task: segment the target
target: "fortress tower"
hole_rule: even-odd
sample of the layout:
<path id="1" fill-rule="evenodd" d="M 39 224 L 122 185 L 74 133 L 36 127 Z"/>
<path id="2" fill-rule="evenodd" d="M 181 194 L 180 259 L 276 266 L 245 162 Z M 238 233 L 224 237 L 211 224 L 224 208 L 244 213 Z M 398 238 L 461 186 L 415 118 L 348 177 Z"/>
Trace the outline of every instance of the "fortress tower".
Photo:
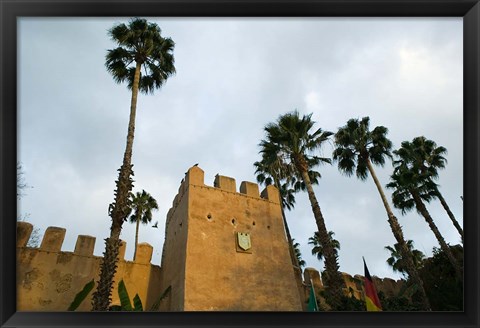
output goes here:
<path id="1" fill-rule="evenodd" d="M 291 261 L 281 213 L 278 191 L 274 186 L 268 186 L 260 195 L 257 183 L 242 182 L 237 193 L 235 179 L 217 175 L 213 187 L 204 184 L 204 171 L 195 165 L 189 169 L 167 214 L 166 229 L 161 265 L 162 269 L 161 284 L 164 288 L 172 287 L 162 306 L 165 311 L 302 311 L 302 304 Z"/>

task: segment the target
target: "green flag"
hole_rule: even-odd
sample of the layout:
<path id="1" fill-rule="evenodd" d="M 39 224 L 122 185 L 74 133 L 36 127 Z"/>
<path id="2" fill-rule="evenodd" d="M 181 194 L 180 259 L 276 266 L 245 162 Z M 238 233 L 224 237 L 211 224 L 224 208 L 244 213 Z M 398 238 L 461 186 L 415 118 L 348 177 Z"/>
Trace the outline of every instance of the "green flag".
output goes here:
<path id="1" fill-rule="evenodd" d="M 314 291 L 313 284 L 311 284 L 310 292 L 308 301 L 307 310 L 307 311 L 312 312 L 318 311 L 318 308 Z"/>

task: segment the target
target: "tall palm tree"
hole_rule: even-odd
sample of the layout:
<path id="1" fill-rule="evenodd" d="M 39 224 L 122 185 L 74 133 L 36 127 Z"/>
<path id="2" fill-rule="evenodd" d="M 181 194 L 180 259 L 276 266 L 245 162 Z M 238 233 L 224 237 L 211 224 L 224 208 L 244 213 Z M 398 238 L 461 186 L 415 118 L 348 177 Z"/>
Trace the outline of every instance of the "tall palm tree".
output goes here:
<path id="1" fill-rule="evenodd" d="M 385 246 L 386 250 L 390 251 L 390 257 L 386 261 L 392 268 L 394 272 L 399 272 L 404 275 L 409 276 L 407 271 L 405 262 L 402 257 L 402 252 L 401 254 L 399 243 L 395 243 L 394 247 L 390 246 Z M 423 264 L 423 260 L 425 259 L 425 255 L 420 251 L 414 248 L 412 240 L 407 240 L 406 242 L 409 249 L 413 256 L 413 260 L 416 268 L 420 270 Z"/>
<path id="2" fill-rule="evenodd" d="M 303 285 L 302 268 L 305 264 L 300 255 L 298 247 L 298 243 L 294 245 L 294 238 L 291 237 L 290 231 L 286 217 L 285 209 L 290 210 L 294 208 L 295 200 L 294 193 L 301 189 L 305 190 L 304 185 L 297 180 L 295 176 L 295 168 L 290 164 L 284 163 L 281 156 L 277 154 L 275 150 L 271 151 L 271 145 L 262 141 L 261 148 L 262 160 L 254 163 L 257 182 L 267 185 L 274 185 L 279 191 L 279 195 L 281 207 L 281 211 L 285 232 L 289 247 L 289 252 L 296 277 L 296 281 L 301 294 L 302 301 L 305 298 Z M 309 171 L 312 179 L 316 184 L 318 181 L 318 173 L 313 171 Z"/>
<path id="3" fill-rule="evenodd" d="M 313 152 L 319 149 L 328 140 L 332 133 L 319 128 L 311 132 L 315 123 L 311 118 L 312 114 L 300 116 L 297 110 L 279 117 L 276 123 L 270 123 L 265 126 L 266 139 L 261 142 L 262 151 L 267 152 L 280 159 L 283 164 L 295 169 L 295 177 L 300 177 L 306 189 L 312 208 L 320 238 L 321 243 L 325 250 L 325 272 L 326 294 L 333 309 L 338 309 L 341 305 L 341 298 L 343 294 L 343 279 L 339 271 L 338 256 L 336 251 L 332 246 L 330 238 L 328 234 L 323 215 L 312 186 L 312 181 L 309 174 L 314 163 L 318 164 L 325 163 L 331 164 L 331 159 L 313 155 Z"/>
<path id="4" fill-rule="evenodd" d="M 348 120 L 346 125 L 340 128 L 335 135 L 335 149 L 333 153 L 333 159 L 338 162 L 338 169 L 343 173 L 350 177 L 355 171 L 357 177 L 364 182 L 370 173 L 379 193 L 388 216 L 388 222 L 391 228 L 393 234 L 400 248 L 402 255 L 406 262 L 407 271 L 413 282 L 419 287 L 419 291 L 421 295 L 424 310 L 430 310 L 429 302 L 422 281 L 414 264 L 413 257 L 407 246 L 402 229 L 388 202 L 382 187 L 373 168 L 373 164 L 383 166 L 385 163 L 385 157 L 392 158 L 391 153 L 392 143 L 386 136 L 388 129 L 383 126 L 377 126 L 371 132 L 369 128 L 369 117 L 363 117 L 361 120 L 357 119 L 352 119 Z"/>
<path id="5" fill-rule="evenodd" d="M 267 186 L 273 184 L 279 191 L 279 201 L 281 205 L 281 212 L 288 243 L 293 264 L 296 267 L 300 267 L 294 252 L 294 246 L 286 218 L 285 209 L 291 210 L 294 206 L 295 202 L 294 190 L 290 186 L 289 181 L 282 183 L 282 180 L 288 179 L 291 173 L 291 168 L 284 164 L 279 157 L 275 156 L 264 149 L 262 160 L 254 163 L 257 182 L 264 184 Z"/>
<path id="6" fill-rule="evenodd" d="M 447 152 L 446 148 L 441 146 L 437 146 L 435 142 L 423 136 L 414 138 L 411 142 L 406 141 L 401 143 L 401 148 L 394 153 L 400 158 L 399 162 L 406 163 L 411 168 L 415 168 L 420 173 L 424 179 L 438 179 L 438 169 L 442 169 L 445 168 L 447 161 L 444 156 Z M 436 185 L 432 185 L 432 196 L 438 199 L 447 213 L 450 219 L 460 235 L 463 242 L 463 230 L 459 224 L 440 191 Z M 395 164 L 398 161 L 394 161 Z"/>
<path id="7" fill-rule="evenodd" d="M 322 261 L 324 257 L 324 250 L 322 245 L 320 242 L 320 238 L 318 232 L 315 232 L 313 236 L 308 239 L 308 244 L 313 246 L 311 251 L 312 255 L 316 255 L 317 259 L 320 261 Z M 333 246 L 336 251 L 340 250 L 340 242 L 332 237 L 334 236 L 334 231 L 329 231 L 328 234 L 331 240 Z"/>
<path id="8" fill-rule="evenodd" d="M 391 182 L 387 184 L 387 188 L 395 189 L 392 195 L 393 203 L 395 207 L 401 209 L 403 215 L 414 208 L 423 216 L 439 243 L 442 250 L 446 254 L 456 273 L 461 282 L 463 277 L 462 269 L 453 255 L 450 249 L 431 216 L 426 207 L 424 201 L 429 202 L 432 198 L 432 190 L 435 190 L 434 184 L 431 180 L 422 178 L 413 168 L 409 169 L 405 163 L 397 160 L 394 172 L 391 176 Z"/>
<path id="9" fill-rule="evenodd" d="M 117 48 L 107 51 L 105 64 L 108 72 L 110 72 L 117 83 L 127 82 L 127 86 L 131 91 L 130 115 L 129 120 L 126 146 L 116 185 L 114 202 L 109 205 L 108 212 L 112 220 L 110 235 L 106 240 L 97 289 L 93 295 L 92 301 L 93 311 L 106 311 L 109 306 L 114 274 L 115 274 L 120 242 L 119 238 L 123 223 L 130 213 L 131 202 L 130 197 L 133 186 L 133 173 L 131 160 L 134 136 L 136 109 L 138 92 L 151 93 L 162 86 L 170 75 L 175 73 L 173 52 L 174 42 L 169 38 L 161 37 L 161 31 L 157 24 L 151 23 L 144 19 L 134 18 L 127 24 L 118 24 L 111 28 L 108 32 L 112 40 L 118 44 Z"/>
<path id="10" fill-rule="evenodd" d="M 148 193 L 144 190 L 143 189 L 141 193 L 137 192 L 132 198 L 132 209 L 134 213 L 130 217 L 130 223 L 136 223 L 135 242 L 134 255 L 134 259 L 136 259 L 136 255 L 138 243 L 138 237 L 139 227 L 140 223 L 144 224 L 148 224 L 152 219 L 152 210 L 158 210 L 158 205 L 156 200 Z"/>

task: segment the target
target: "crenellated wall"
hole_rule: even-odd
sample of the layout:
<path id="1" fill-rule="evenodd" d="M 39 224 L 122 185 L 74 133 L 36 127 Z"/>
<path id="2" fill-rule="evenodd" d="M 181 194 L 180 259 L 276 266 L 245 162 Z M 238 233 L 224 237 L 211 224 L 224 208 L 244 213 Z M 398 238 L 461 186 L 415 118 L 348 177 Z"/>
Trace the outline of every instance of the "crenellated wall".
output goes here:
<path id="1" fill-rule="evenodd" d="M 308 297 L 312 283 L 318 301 L 319 301 L 326 310 L 330 307 L 328 305 L 320 294 L 324 289 L 321 276 L 318 270 L 314 268 L 304 268 L 304 278 L 306 293 L 306 302 L 308 301 Z M 358 299 L 363 301 L 365 299 L 364 282 L 364 276 L 358 274 L 353 276 L 347 273 L 341 272 L 345 284 L 344 289 L 345 295 L 351 295 Z M 405 282 L 404 280 L 396 280 L 389 278 L 381 278 L 374 276 L 372 278 L 377 292 L 383 292 L 385 296 L 390 297 L 398 295 Z"/>
<path id="2" fill-rule="evenodd" d="M 25 222 L 17 222 L 17 311 L 66 311 L 75 296 L 92 278 L 97 282 L 102 258 L 93 254 L 96 238 L 91 236 L 80 235 L 77 239 L 74 252 L 62 251 L 62 246 L 66 232 L 65 228 L 53 227 L 47 228 L 39 248 L 26 247 L 32 231 L 32 224 Z M 160 267 L 150 263 L 153 250 L 152 246 L 146 243 L 139 243 L 135 261 L 125 261 L 124 257 L 126 248 L 126 244 L 123 240 L 120 249 L 118 266 L 114 281 L 114 289 L 112 295 L 112 304 L 119 304 L 117 288 L 119 280 L 123 279 L 131 298 L 138 293 L 146 310 L 156 301 L 162 291 L 159 284 L 161 273 Z M 87 298 L 76 311 L 91 311 L 91 297 L 95 287 Z"/>

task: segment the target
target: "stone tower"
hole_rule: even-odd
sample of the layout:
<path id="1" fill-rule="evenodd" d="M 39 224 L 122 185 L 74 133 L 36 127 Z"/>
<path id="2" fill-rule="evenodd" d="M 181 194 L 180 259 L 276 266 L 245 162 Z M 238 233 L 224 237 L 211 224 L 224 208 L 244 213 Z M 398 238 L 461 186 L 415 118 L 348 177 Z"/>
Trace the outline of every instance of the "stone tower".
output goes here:
<path id="1" fill-rule="evenodd" d="M 196 166 L 189 169 L 168 212 L 166 222 L 166 230 L 161 263 L 162 271 L 161 284 L 163 289 L 171 288 L 166 300 L 162 304 L 163 310 L 170 311 L 302 311 L 302 304 L 291 261 L 282 218 L 278 192 L 274 186 L 268 186 L 260 195 L 257 183 L 241 182 L 240 193 L 236 191 L 235 179 L 217 175 L 213 187 L 204 184 L 204 171 Z"/>

